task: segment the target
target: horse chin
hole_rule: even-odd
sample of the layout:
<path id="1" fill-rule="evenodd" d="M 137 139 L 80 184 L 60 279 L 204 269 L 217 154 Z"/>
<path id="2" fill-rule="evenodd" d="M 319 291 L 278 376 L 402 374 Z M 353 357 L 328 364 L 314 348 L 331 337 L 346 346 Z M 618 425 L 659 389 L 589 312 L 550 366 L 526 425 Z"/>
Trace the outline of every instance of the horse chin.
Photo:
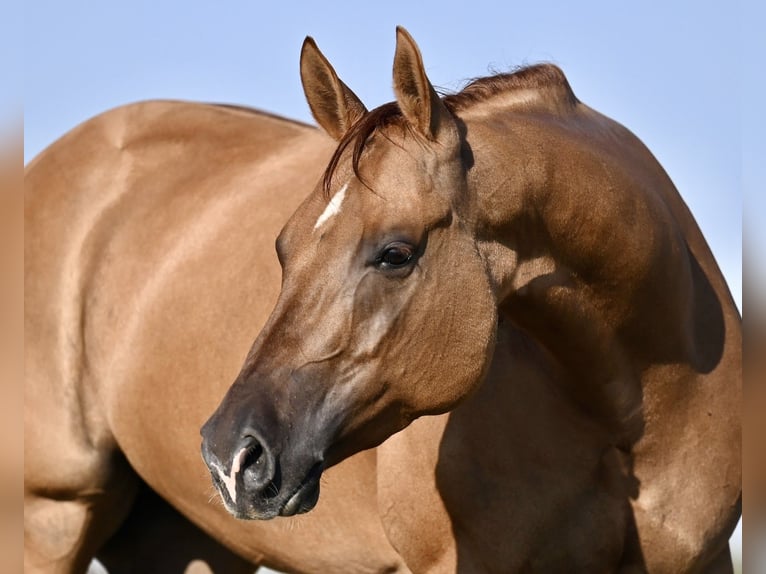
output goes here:
<path id="1" fill-rule="evenodd" d="M 282 506 L 278 515 L 287 517 L 308 512 L 316 506 L 320 492 L 320 479 L 322 472 L 321 465 L 315 465 L 309 472 L 307 476 L 297 489 L 287 500 Z"/>

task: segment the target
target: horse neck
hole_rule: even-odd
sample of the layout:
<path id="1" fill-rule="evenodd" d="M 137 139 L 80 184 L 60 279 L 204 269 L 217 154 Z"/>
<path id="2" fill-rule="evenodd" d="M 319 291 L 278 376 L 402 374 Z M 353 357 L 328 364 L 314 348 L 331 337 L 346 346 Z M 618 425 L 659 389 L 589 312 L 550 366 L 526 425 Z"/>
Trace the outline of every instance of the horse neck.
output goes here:
<path id="1" fill-rule="evenodd" d="M 640 431 L 641 375 L 653 363 L 686 361 L 690 351 L 685 327 L 689 322 L 690 273 L 686 245 L 667 205 L 669 179 L 642 144 L 623 127 L 579 104 L 569 114 L 497 110 L 463 118 L 474 162 L 467 175 L 470 195 L 475 198 L 474 215 L 477 237 L 496 291 L 500 313 L 551 352 L 551 356 L 570 376 L 564 384 L 603 421 L 625 432 L 630 443 Z"/>

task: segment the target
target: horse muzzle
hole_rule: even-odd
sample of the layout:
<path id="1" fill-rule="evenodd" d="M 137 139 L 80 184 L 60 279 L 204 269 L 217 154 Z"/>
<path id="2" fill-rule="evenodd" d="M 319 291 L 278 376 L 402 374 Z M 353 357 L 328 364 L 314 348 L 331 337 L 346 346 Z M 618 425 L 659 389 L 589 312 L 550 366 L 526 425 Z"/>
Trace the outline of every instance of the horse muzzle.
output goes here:
<path id="1" fill-rule="evenodd" d="M 205 433 L 209 429 L 208 422 L 202 430 L 203 440 L 201 450 L 203 458 L 211 474 L 212 480 L 228 511 L 238 519 L 269 519 L 279 516 L 290 516 L 309 511 L 315 506 L 319 496 L 319 482 L 323 469 L 322 461 L 311 457 L 300 457 L 307 462 L 300 464 L 289 464 L 290 471 L 286 473 L 277 451 L 255 430 L 248 428 L 242 432 L 239 440 L 227 447 L 213 438 L 216 433 Z"/>

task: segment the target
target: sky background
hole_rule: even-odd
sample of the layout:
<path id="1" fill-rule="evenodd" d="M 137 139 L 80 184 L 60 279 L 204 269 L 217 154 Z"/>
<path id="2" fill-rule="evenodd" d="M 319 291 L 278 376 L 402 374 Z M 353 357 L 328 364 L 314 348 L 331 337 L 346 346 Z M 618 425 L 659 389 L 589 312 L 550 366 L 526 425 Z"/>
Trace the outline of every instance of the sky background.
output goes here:
<path id="1" fill-rule="evenodd" d="M 742 309 L 742 196 L 758 211 L 747 213 L 749 243 L 766 246 L 760 218 L 764 172 L 761 142 L 763 83 L 747 70 L 763 69 L 761 42 L 764 7 L 707 0 L 581 1 L 493 2 L 474 0 L 441 3 L 392 0 L 381 3 L 366 2 L 148 1 L 115 2 L 26 0 L 23 52 L 25 162 L 80 122 L 107 109 L 136 100 L 166 98 L 239 104 L 255 107 L 296 119 L 312 122 L 301 88 L 297 64 L 303 37 L 312 35 L 341 77 L 370 108 L 392 99 L 391 74 L 396 24 L 403 24 L 419 43 L 432 84 L 456 91 L 470 78 L 539 61 L 555 62 L 564 70 L 577 96 L 585 103 L 620 122 L 637 134 L 665 167 L 694 214 L 724 272 L 737 303 Z M 12 109 L 17 101 L 4 93 L 2 109 Z M 6 20 L 5 29 L 16 25 L 17 19 Z"/>

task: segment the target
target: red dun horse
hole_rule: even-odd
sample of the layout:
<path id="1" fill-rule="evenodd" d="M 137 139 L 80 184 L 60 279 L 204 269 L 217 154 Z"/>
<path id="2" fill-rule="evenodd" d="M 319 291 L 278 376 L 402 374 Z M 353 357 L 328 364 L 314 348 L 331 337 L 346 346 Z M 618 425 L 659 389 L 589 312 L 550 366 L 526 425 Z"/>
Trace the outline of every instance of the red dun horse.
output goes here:
<path id="1" fill-rule="evenodd" d="M 297 572 L 731 572 L 727 541 L 740 513 L 741 318 L 695 221 L 662 168 L 634 135 L 578 101 L 560 70 L 548 64 L 477 80 L 457 94 L 441 98 L 434 92 L 412 37 L 399 28 L 394 65 L 395 102 L 368 112 L 309 39 L 303 46 L 300 74 L 312 113 L 332 139 L 307 126 L 240 109 L 167 102 L 126 106 L 83 124 L 42 153 L 27 169 L 27 375 L 25 525 L 27 569 L 31 572 L 79 572 L 125 520 L 151 525 L 152 512 L 135 517 L 136 492 L 148 486 L 177 510 L 164 509 L 170 534 L 198 528 L 244 560 Z M 166 550 L 198 558 L 204 544 Z M 223 504 L 211 502 L 210 475 Z"/>

